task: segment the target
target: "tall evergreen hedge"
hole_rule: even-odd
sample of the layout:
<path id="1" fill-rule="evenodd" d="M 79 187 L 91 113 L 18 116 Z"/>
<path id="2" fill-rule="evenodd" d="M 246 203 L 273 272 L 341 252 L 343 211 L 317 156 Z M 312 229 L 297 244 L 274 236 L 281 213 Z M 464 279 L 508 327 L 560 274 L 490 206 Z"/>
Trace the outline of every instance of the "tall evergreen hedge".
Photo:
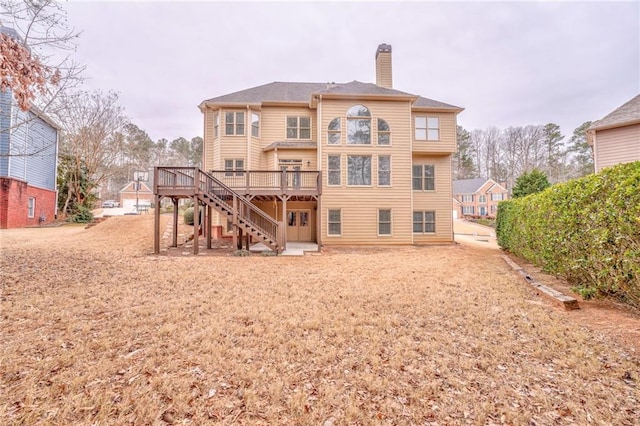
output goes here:
<path id="1" fill-rule="evenodd" d="M 612 296 L 640 308 L 640 161 L 612 167 L 586 177 L 555 185 L 540 193 L 499 203 L 496 221 L 498 244 L 503 248 L 530 261 L 548 271 L 564 278 L 584 296 Z"/>

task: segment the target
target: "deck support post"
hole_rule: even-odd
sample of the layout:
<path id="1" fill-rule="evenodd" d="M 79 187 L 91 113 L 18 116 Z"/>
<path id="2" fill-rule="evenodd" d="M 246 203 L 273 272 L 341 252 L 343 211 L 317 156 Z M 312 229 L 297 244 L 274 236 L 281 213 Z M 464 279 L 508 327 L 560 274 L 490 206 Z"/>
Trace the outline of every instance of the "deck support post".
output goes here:
<path id="1" fill-rule="evenodd" d="M 245 233 L 245 240 L 246 242 L 245 247 L 248 252 L 250 248 L 250 235 L 247 231 L 247 233 Z"/>
<path id="2" fill-rule="evenodd" d="M 237 250 L 241 250 L 242 249 L 243 241 L 243 232 L 242 228 L 238 227 L 237 226 L 238 232 L 238 236 L 236 246 L 235 246 Z"/>
<path id="3" fill-rule="evenodd" d="M 212 207 L 209 205 L 207 205 L 206 210 L 207 210 L 206 219 L 206 225 L 205 229 L 207 237 L 207 249 L 211 249 L 212 247 Z"/>
<path id="4" fill-rule="evenodd" d="M 154 254 L 160 254 L 160 201 L 162 197 L 158 195 L 155 196 L 154 220 Z"/>
<path id="5" fill-rule="evenodd" d="M 316 206 L 316 235 L 317 251 L 320 252 L 322 244 L 322 224 L 321 219 L 322 215 L 321 196 L 317 195 Z"/>
<path id="6" fill-rule="evenodd" d="M 288 195 L 283 195 L 282 197 L 283 213 L 282 217 L 283 219 L 282 223 L 283 223 L 281 236 L 282 234 L 282 241 L 280 241 L 282 249 L 282 251 L 286 250 L 287 228 L 288 223 L 287 206 Z"/>
<path id="7" fill-rule="evenodd" d="M 236 197 L 234 194 L 232 205 L 233 205 L 232 222 L 233 233 L 232 234 L 232 241 L 233 247 L 237 247 L 238 243 L 238 234 L 239 230 L 238 223 L 238 212 L 237 214 L 238 206 L 238 202 Z"/>
<path id="8" fill-rule="evenodd" d="M 193 198 L 194 206 L 194 225 L 193 232 L 194 230 L 193 239 L 193 251 L 194 255 L 199 255 L 199 244 L 200 220 L 200 213 L 198 196 L 194 194 Z"/>
<path id="9" fill-rule="evenodd" d="M 172 237 L 172 243 L 171 247 L 175 248 L 178 244 L 177 240 L 178 232 L 178 216 L 179 218 L 178 209 L 178 198 L 172 198 L 173 204 L 173 221 L 172 232 L 173 230 Z"/>

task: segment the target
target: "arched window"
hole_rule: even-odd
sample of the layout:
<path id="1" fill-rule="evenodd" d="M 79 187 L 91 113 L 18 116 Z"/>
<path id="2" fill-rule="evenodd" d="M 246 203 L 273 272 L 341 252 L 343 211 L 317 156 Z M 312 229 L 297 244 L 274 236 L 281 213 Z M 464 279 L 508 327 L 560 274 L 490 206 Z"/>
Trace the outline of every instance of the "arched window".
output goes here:
<path id="1" fill-rule="evenodd" d="M 341 144 L 341 120 L 339 117 L 333 119 L 328 126 L 328 144 Z"/>
<path id="2" fill-rule="evenodd" d="M 378 118 L 378 145 L 390 145 L 391 133 L 390 128 L 388 124 L 385 120 Z"/>
<path id="3" fill-rule="evenodd" d="M 356 105 L 347 110 L 347 144 L 371 144 L 371 114 L 369 109 L 362 105 Z"/>

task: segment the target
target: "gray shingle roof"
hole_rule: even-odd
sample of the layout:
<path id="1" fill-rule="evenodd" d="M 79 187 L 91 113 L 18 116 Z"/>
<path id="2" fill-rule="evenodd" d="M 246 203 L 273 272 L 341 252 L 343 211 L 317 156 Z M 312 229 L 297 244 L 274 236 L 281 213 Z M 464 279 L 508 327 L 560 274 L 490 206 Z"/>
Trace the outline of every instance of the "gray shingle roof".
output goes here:
<path id="1" fill-rule="evenodd" d="M 639 94 L 603 118 L 593 123 L 587 130 L 595 130 L 603 128 L 607 128 L 616 127 L 637 122 L 640 122 L 640 94 Z"/>
<path id="2" fill-rule="evenodd" d="M 435 100 L 429 99 L 430 98 L 419 97 L 415 103 L 414 101 L 414 107 L 431 108 L 454 109 L 462 109 L 462 108 Z"/>
<path id="3" fill-rule="evenodd" d="M 311 98 L 312 93 L 326 88 L 328 83 L 311 83 L 289 82 L 273 82 L 267 84 L 224 95 L 204 101 L 214 103 L 259 103 L 272 101 L 273 102 L 309 102 Z"/>
<path id="4" fill-rule="evenodd" d="M 472 194 L 476 192 L 486 183 L 488 179 L 482 178 L 475 178 L 473 179 L 469 179 L 453 180 L 453 194 Z"/>
<path id="5" fill-rule="evenodd" d="M 341 94 L 364 95 L 374 95 L 408 97 L 418 97 L 414 106 L 419 107 L 457 109 L 461 108 L 430 99 L 421 97 L 397 90 L 384 88 L 371 83 L 366 83 L 355 81 L 347 83 L 315 83 L 293 82 L 274 82 L 236 92 L 205 100 L 204 103 L 250 103 L 277 102 L 296 102 L 305 103 L 310 101 L 312 94 Z"/>
<path id="6" fill-rule="evenodd" d="M 339 94 L 374 95 L 406 96 L 414 97 L 417 96 L 408 93 L 393 89 L 384 88 L 371 83 L 364 83 L 355 80 L 351 82 L 342 84 L 335 84 L 326 85 L 325 89 L 316 92 L 320 94 L 330 94 L 334 93 Z"/>

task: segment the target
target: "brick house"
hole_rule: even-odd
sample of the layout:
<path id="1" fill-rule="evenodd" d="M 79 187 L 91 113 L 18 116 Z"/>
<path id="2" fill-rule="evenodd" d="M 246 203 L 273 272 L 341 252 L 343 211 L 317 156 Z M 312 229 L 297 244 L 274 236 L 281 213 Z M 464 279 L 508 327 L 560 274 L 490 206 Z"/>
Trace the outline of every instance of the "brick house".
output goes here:
<path id="1" fill-rule="evenodd" d="M 57 189 L 56 185 L 58 142 L 58 125 L 34 107 L 27 111 L 22 111 L 17 105 L 11 91 L 0 92 L 0 229 L 42 225 L 53 221 L 57 214 Z"/>
<path id="2" fill-rule="evenodd" d="M 483 217 L 495 217 L 497 210 L 497 206 L 500 201 L 508 199 L 508 191 L 504 186 L 491 179 L 479 178 L 471 179 L 453 180 L 453 207 L 454 217 L 476 216 Z"/>

